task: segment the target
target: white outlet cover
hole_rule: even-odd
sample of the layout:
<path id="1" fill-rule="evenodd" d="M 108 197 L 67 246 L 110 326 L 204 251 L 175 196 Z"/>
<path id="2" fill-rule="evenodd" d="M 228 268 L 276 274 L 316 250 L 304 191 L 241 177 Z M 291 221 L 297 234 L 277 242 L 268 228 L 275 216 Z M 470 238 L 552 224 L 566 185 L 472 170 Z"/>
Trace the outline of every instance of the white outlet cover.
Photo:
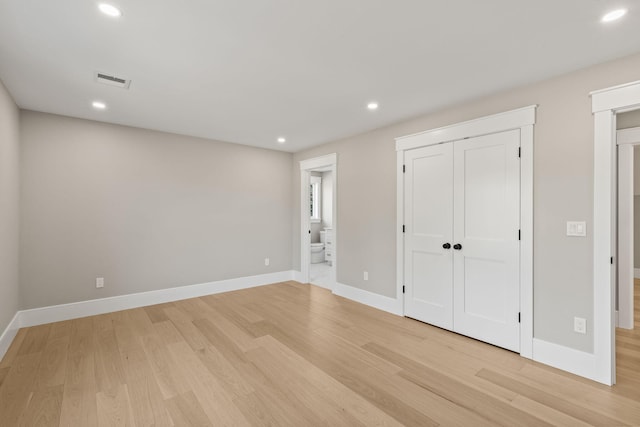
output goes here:
<path id="1" fill-rule="evenodd" d="M 577 237 L 586 237 L 586 222 L 582 221 L 567 221 L 566 236 Z"/>
<path id="2" fill-rule="evenodd" d="M 104 278 L 96 278 L 96 288 L 103 288 L 104 286 Z"/>
<path id="3" fill-rule="evenodd" d="M 270 262 L 270 259 L 269 258 L 265 258 L 265 266 L 269 266 Z"/>
<path id="4" fill-rule="evenodd" d="M 586 319 L 577 317 L 574 317 L 574 332 L 582 334 L 586 334 Z"/>
<path id="5" fill-rule="evenodd" d="M 363 278 L 366 282 L 368 279 L 368 273 L 366 270 L 363 275 Z"/>

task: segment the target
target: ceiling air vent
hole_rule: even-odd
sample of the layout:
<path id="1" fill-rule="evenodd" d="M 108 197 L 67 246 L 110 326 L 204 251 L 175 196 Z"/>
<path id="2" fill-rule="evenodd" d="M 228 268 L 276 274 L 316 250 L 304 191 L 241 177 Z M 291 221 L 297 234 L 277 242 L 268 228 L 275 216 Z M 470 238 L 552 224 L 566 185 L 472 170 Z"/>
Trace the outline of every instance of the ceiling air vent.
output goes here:
<path id="1" fill-rule="evenodd" d="M 118 88 L 128 89 L 130 85 L 131 80 L 118 77 L 103 73 L 97 72 L 95 74 L 95 82 L 111 86 L 120 87 Z"/>

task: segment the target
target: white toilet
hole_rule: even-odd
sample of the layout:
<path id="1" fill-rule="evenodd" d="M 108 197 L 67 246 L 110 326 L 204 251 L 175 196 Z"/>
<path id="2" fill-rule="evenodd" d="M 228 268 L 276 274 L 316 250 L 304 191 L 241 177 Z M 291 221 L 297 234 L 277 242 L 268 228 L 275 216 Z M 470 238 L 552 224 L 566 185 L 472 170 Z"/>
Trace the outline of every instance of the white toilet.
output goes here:
<path id="1" fill-rule="evenodd" d="M 311 243 L 311 263 L 320 263 L 324 262 L 324 243 Z"/>
<path id="2" fill-rule="evenodd" d="M 324 249 L 325 241 L 325 231 L 320 231 L 320 243 L 311 243 L 311 263 L 321 263 L 325 262 L 325 253 Z"/>

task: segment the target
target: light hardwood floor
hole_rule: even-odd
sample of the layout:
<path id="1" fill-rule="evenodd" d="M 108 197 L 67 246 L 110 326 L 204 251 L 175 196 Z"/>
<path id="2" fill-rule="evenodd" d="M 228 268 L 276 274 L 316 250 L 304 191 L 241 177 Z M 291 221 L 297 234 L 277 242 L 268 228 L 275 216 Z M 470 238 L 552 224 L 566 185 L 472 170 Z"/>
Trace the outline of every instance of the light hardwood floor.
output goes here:
<path id="1" fill-rule="evenodd" d="M 624 331 L 618 333 L 618 386 L 609 388 L 527 360 L 516 354 L 405 318 L 394 316 L 335 296 L 325 289 L 291 282 L 29 328 L 21 330 L 0 365 L 0 426 L 94 426 L 101 425 L 175 426 L 383 426 L 607 426 L 640 425 L 640 333 Z"/>

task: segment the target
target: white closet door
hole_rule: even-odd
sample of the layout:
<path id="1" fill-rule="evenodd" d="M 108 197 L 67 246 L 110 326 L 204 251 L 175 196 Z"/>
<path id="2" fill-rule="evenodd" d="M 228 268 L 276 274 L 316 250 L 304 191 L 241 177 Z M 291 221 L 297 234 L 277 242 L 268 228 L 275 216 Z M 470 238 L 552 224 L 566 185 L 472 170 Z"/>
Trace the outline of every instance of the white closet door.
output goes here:
<path id="1" fill-rule="evenodd" d="M 462 246 L 453 250 L 454 275 L 454 331 L 519 353 L 519 245 L 520 161 L 518 154 L 520 139 L 519 129 L 455 142 L 454 149 L 454 243 Z"/>
<path id="2" fill-rule="evenodd" d="M 438 326 L 449 329 L 453 328 L 452 249 L 446 249 L 442 246 L 446 244 L 452 245 L 453 223 L 453 144 L 443 144 L 406 151 L 405 156 L 405 261 L 405 315 Z"/>

